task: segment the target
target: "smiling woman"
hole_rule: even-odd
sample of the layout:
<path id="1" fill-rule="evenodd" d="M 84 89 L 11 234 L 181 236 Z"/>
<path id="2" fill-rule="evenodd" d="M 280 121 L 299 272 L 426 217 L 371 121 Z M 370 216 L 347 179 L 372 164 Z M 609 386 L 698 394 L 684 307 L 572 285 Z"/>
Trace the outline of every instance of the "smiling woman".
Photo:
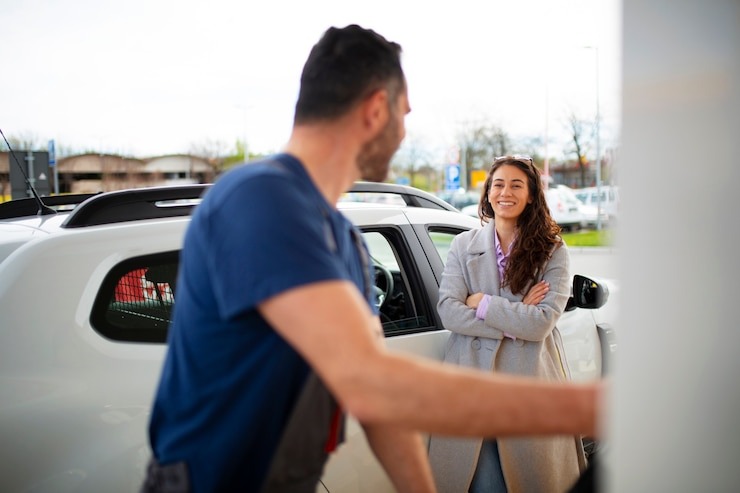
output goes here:
<path id="1" fill-rule="evenodd" d="M 558 236 L 560 229 L 550 215 L 546 203 L 540 173 L 529 156 L 505 156 L 495 159 L 484 185 L 479 207 L 483 228 L 462 233 L 453 240 L 440 284 L 437 308 L 444 325 L 451 333 L 444 357 L 445 362 L 481 370 L 531 376 L 550 381 L 568 381 L 571 377 L 560 332 L 556 326 L 567 305 L 570 289 L 569 252 Z M 507 491 L 565 491 L 574 483 L 585 466 L 585 455 L 580 436 L 568 436 L 520 441 L 505 438 L 466 440 L 434 435 L 430 442 L 430 459 L 440 492 L 503 493 Z"/>

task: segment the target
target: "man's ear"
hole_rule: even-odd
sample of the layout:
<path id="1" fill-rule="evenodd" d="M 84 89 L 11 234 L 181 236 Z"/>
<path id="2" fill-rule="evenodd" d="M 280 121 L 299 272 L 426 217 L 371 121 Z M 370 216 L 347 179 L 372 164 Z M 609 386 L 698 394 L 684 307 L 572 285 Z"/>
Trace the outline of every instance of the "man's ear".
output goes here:
<path id="1" fill-rule="evenodd" d="M 378 89 L 370 94 L 363 102 L 361 106 L 361 113 L 364 127 L 373 135 L 377 134 L 387 124 L 389 116 L 388 105 L 388 93 L 386 89 Z"/>

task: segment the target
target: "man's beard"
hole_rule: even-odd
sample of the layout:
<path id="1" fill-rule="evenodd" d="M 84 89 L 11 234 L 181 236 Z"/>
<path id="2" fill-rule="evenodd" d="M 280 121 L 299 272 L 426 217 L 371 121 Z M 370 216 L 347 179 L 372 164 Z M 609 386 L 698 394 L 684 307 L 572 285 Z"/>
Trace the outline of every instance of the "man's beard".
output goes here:
<path id="1" fill-rule="evenodd" d="M 387 177 L 391 159 L 398 148 L 400 143 L 398 136 L 399 134 L 397 120 L 391 112 L 388 122 L 382 131 L 371 141 L 366 143 L 361 150 L 357 160 L 358 167 L 362 180 L 377 182 L 383 182 Z"/>

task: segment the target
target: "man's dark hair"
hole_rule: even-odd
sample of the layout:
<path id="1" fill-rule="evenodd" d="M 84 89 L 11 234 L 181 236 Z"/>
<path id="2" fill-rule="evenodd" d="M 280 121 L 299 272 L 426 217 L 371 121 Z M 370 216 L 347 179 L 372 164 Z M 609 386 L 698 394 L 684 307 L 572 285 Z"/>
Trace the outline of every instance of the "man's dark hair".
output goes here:
<path id="1" fill-rule="evenodd" d="M 390 99 L 394 101 L 405 84 L 405 80 L 400 60 L 401 48 L 399 44 L 389 41 L 374 31 L 355 25 L 350 25 L 343 28 L 330 27 L 311 51 L 303 69 L 299 94 L 293 123 L 300 124 L 320 120 L 330 120 L 345 113 L 365 97 L 382 88 L 388 89 Z"/>

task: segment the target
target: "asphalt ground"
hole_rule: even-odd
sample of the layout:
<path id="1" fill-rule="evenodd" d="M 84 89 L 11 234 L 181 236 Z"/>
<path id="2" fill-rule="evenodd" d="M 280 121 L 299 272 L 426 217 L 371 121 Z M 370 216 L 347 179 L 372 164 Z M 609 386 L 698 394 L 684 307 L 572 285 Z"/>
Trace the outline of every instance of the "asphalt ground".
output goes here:
<path id="1" fill-rule="evenodd" d="M 571 275 L 578 274 L 591 277 L 619 280 L 619 258 L 617 250 L 612 247 L 569 247 L 570 259 L 570 269 Z"/>

